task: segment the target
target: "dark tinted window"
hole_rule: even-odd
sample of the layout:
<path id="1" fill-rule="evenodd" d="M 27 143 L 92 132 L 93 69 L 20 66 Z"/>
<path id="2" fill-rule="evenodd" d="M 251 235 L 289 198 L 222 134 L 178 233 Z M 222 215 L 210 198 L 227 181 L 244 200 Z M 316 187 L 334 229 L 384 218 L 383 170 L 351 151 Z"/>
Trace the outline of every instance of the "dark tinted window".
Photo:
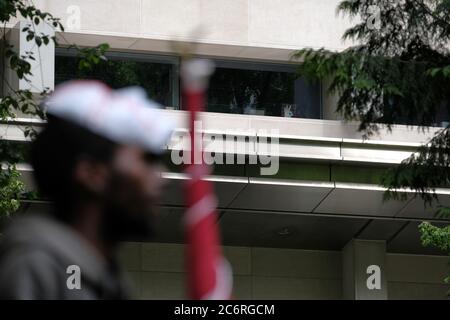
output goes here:
<path id="1" fill-rule="evenodd" d="M 300 117 L 305 118 L 320 118 L 320 85 L 307 83 L 301 79 L 296 79 L 295 71 L 292 67 L 246 63 L 240 62 L 235 65 L 231 62 L 223 63 L 219 62 L 211 79 L 208 94 L 208 111 L 215 112 L 268 115 L 273 116 Z"/>
<path id="2" fill-rule="evenodd" d="M 167 63 L 159 63 L 136 59 L 123 59 L 115 57 L 110 57 L 108 61 L 95 65 L 91 71 L 80 71 L 78 67 L 79 59 L 73 56 L 63 55 L 57 55 L 55 66 L 55 85 L 71 79 L 97 79 L 103 81 L 113 88 L 119 88 L 136 85 L 142 87 L 146 90 L 149 97 L 163 105 L 177 107 L 178 105 L 178 99 L 174 99 L 178 94 L 174 84 L 174 65 Z"/>
<path id="3" fill-rule="evenodd" d="M 305 118 L 321 118 L 321 108 L 320 85 L 308 83 L 301 79 L 296 79 L 295 66 L 272 64 L 266 64 L 247 62 L 223 61 L 215 61 L 216 69 L 211 79 L 208 94 L 208 102 L 207 111 L 213 112 L 262 115 Z M 56 84 L 72 79 L 97 79 L 103 81 L 113 88 L 118 88 L 135 85 L 143 87 L 147 92 L 148 96 L 164 106 L 179 108 L 180 95 L 178 73 L 178 61 L 176 57 L 159 58 L 151 55 L 142 55 L 123 53 L 110 53 L 107 62 L 103 62 L 88 71 L 82 71 L 78 68 L 79 60 L 70 51 L 63 49 L 57 49 L 55 81 Z"/>

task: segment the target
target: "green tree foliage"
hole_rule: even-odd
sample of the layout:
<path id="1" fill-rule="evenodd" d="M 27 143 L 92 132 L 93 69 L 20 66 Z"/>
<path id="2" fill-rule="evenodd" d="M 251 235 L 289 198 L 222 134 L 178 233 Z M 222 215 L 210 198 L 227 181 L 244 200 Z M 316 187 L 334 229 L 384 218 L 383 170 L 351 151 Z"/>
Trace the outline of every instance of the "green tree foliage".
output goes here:
<path id="1" fill-rule="evenodd" d="M 390 130 L 393 124 L 418 125 L 419 130 L 424 130 L 439 123 L 439 115 L 449 114 L 450 104 L 450 0 L 347 0 L 340 3 L 336 12 L 358 19 L 356 23 L 344 33 L 343 38 L 356 44 L 341 52 L 334 52 L 323 49 L 317 50 L 307 49 L 296 52 L 294 58 L 303 61 L 299 68 L 300 74 L 313 79 L 325 79 L 330 81 L 329 93 L 339 95 L 337 110 L 346 120 L 358 120 L 360 124 L 359 129 L 367 137 L 377 132 L 381 126 Z M 388 188 L 384 198 L 405 198 L 406 194 L 399 189 L 410 188 L 424 199 L 427 206 L 437 202 L 439 209 L 436 214 L 440 216 L 448 215 L 450 209 L 440 205 L 434 192 L 436 187 L 450 187 L 450 130 L 448 125 L 436 133 L 431 140 L 399 165 L 388 170 L 382 180 L 382 184 Z M 440 228 L 425 222 L 420 227 L 423 244 L 435 246 L 448 251 L 450 247 L 450 227 Z"/>
<path id="2" fill-rule="evenodd" d="M 26 33 L 26 41 L 35 42 L 38 47 L 48 45 L 52 40 L 57 46 L 57 39 L 53 36 L 36 31 L 36 26 L 40 24 L 47 24 L 58 31 L 65 31 L 59 19 L 47 12 L 42 11 L 35 7 L 32 1 L 16 0 L 0 0 L 0 46 L 0 122 L 15 125 L 11 120 L 15 118 L 18 112 L 35 117 L 44 119 L 45 115 L 39 107 L 39 103 L 49 92 L 49 88 L 45 88 L 38 95 L 34 95 L 30 90 L 20 90 L 13 88 L 6 78 L 5 73 L 7 67 L 17 74 L 18 78 L 29 82 L 32 75 L 30 62 L 40 59 L 30 52 L 20 55 L 14 47 L 8 42 L 6 24 L 14 18 L 26 20 L 27 24 L 21 31 Z M 0 140 L 0 217 L 11 214 L 19 208 L 21 198 L 33 196 L 25 193 L 25 187 L 20 178 L 20 174 L 17 168 L 17 163 L 25 161 L 26 147 L 22 144 L 4 140 Z M 88 49 L 79 49 L 80 58 L 85 69 L 97 64 L 104 57 L 104 53 L 108 48 L 108 44 L 102 44 L 96 47 Z M 35 135 L 35 131 L 30 127 L 23 128 L 25 137 L 32 139 Z"/>

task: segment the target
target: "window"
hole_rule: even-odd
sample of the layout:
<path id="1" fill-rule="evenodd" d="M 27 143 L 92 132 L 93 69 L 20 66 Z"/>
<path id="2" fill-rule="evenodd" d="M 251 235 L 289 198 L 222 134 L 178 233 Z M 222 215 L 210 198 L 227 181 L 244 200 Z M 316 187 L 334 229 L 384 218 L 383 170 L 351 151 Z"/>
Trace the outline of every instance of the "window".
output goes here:
<path id="1" fill-rule="evenodd" d="M 295 67 L 271 64 L 259 64 L 247 62 L 216 61 L 216 69 L 211 79 L 208 94 L 208 111 L 215 112 L 264 115 L 289 117 L 316 118 L 321 118 L 321 108 L 320 85 L 307 83 L 302 79 L 296 79 Z"/>
<path id="2" fill-rule="evenodd" d="M 442 104 L 435 109 L 433 115 L 433 111 L 425 110 L 419 112 L 413 109 L 413 111 L 408 114 L 404 114 L 400 117 L 398 113 L 390 114 L 387 115 L 394 118 L 395 124 L 406 125 L 426 126 L 441 127 L 448 127 L 450 119 L 449 112 L 449 105 L 447 102 L 443 102 Z M 395 103 L 391 103 L 391 107 L 395 107 Z M 380 123 L 385 123 L 388 121 L 380 121 Z"/>
<path id="3" fill-rule="evenodd" d="M 118 88 L 135 85 L 143 87 L 150 98 L 165 106 L 178 108 L 179 104 L 178 93 L 178 77 L 176 73 L 176 67 L 177 59 L 173 57 L 150 57 L 136 54 L 114 53 L 109 53 L 107 62 L 98 64 L 89 71 L 80 71 L 78 67 L 79 60 L 73 51 L 64 49 L 58 49 L 55 61 L 55 85 L 71 79 L 97 79 L 104 82 L 113 88 Z"/>
<path id="4" fill-rule="evenodd" d="M 222 60 L 215 60 L 216 69 L 211 78 L 208 94 L 207 111 L 213 112 L 262 115 L 304 118 L 321 118 L 321 94 L 320 84 L 308 83 L 301 79 L 296 78 L 295 66 L 289 65 Z M 107 53 L 108 61 L 95 66 L 89 71 L 80 71 L 78 67 L 79 61 L 74 50 L 60 48 L 56 50 L 55 80 L 56 84 L 72 79 L 97 79 L 103 81 L 113 88 L 118 88 L 135 85 L 143 87 L 150 98 L 167 107 L 179 109 L 180 104 L 179 75 L 179 58 L 172 56 L 163 56 L 113 52 Z"/>

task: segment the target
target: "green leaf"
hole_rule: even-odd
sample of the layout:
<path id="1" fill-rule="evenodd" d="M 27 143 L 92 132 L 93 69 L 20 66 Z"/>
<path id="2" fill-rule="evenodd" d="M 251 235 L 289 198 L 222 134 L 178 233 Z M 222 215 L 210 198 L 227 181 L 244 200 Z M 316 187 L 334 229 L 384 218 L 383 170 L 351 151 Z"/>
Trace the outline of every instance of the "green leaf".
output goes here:
<path id="1" fill-rule="evenodd" d="M 447 77 L 449 77 L 450 79 L 450 64 L 448 67 L 447 65 L 444 69 L 443 67 L 443 71 L 442 71 L 444 76 Z"/>
<path id="2" fill-rule="evenodd" d="M 433 78 L 434 77 L 440 72 L 441 72 L 442 69 L 440 68 L 434 68 L 430 70 L 430 74 Z"/>
<path id="3" fill-rule="evenodd" d="M 35 39 L 35 41 L 39 48 L 42 44 L 42 38 L 40 36 L 36 36 Z"/>
<path id="4" fill-rule="evenodd" d="M 361 78 L 354 81 L 354 87 L 358 89 L 366 89 L 368 90 L 372 88 L 376 85 L 374 80 L 370 79 L 367 79 Z"/>

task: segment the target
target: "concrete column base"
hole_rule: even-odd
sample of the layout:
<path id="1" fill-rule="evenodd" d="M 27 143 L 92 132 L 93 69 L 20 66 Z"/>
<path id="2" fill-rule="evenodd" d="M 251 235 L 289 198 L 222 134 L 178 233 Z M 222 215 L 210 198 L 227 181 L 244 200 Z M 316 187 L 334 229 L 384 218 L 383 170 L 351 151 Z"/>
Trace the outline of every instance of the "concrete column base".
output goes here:
<path id="1" fill-rule="evenodd" d="M 386 300 L 388 297 L 386 273 L 386 242 L 382 241 L 353 239 L 343 248 L 343 295 L 344 299 L 357 300 Z"/>

